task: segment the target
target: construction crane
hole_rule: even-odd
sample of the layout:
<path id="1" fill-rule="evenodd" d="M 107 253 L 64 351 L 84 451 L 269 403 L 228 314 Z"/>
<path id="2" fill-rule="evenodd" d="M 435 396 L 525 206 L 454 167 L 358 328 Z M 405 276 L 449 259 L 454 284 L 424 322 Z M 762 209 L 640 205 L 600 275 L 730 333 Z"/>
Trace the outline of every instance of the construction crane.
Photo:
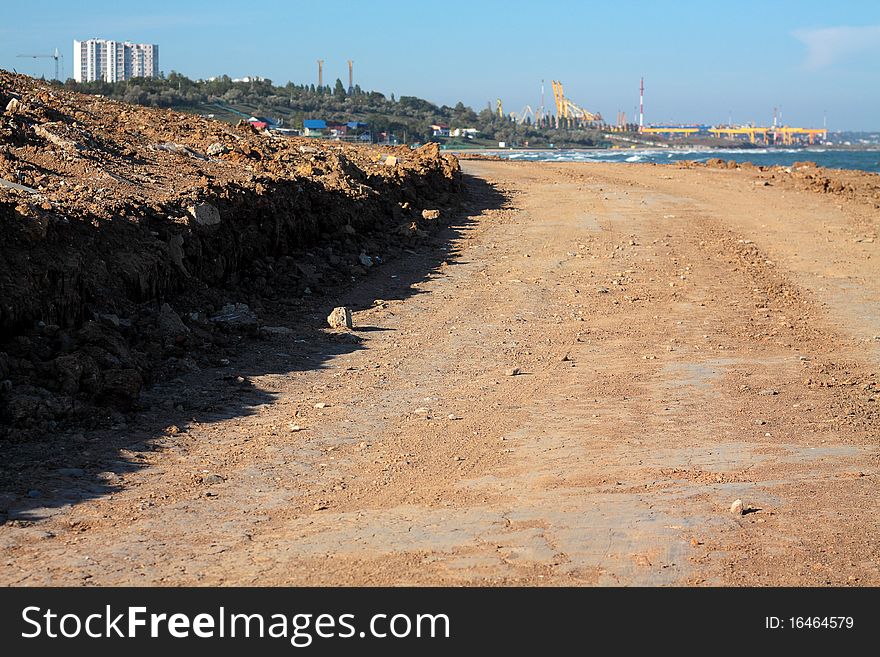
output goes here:
<path id="1" fill-rule="evenodd" d="M 565 97 L 562 83 L 553 79 L 552 84 L 557 110 L 557 117 L 560 119 L 574 120 L 579 124 L 602 121 L 602 116 L 598 113 L 593 113 L 578 106 L 569 99 Z"/>
<path id="2" fill-rule="evenodd" d="M 348 94 L 352 94 L 354 90 L 353 81 L 353 60 L 347 60 L 348 67 L 349 79 Z"/>
<path id="3" fill-rule="evenodd" d="M 63 70 L 63 55 L 60 54 L 58 49 L 56 47 L 53 54 L 44 55 L 42 54 L 20 54 L 16 57 L 23 58 L 32 58 L 36 59 L 43 58 L 50 58 L 54 59 L 55 67 L 55 79 L 60 81 L 59 61 L 62 63 L 61 70 Z"/>
<path id="4" fill-rule="evenodd" d="M 319 89 L 323 87 L 323 67 L 324 59 L 317 59 L 318 71 L 318 87 Z"/>
<path id="5" fill-rule="evenodd" d="M 504 118 L 503 107 L 502 102 L 500 98 L 499 97 L 496 101 L 497 113 L 499 118 Z"/>

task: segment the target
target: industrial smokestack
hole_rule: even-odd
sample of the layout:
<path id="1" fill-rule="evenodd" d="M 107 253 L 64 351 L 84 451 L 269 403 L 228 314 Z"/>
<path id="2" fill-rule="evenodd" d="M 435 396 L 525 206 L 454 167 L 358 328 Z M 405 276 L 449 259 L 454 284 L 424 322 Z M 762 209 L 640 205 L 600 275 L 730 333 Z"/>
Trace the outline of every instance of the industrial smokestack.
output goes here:
<path id="1" fill-rule="evenodd" d="M 644 96 L 644 79 L 643 76 L 640 80 L 640 93 L 639 116 L 639 131 L 641 132 L 644 126 L 644 110 L 643 106 Z"/>

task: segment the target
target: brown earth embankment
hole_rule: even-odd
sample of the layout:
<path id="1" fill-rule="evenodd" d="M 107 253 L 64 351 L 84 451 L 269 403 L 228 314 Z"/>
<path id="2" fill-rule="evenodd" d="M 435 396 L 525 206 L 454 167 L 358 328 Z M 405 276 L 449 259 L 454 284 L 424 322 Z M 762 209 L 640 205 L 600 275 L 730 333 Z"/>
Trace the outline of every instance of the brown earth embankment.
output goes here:
<path id="1" fill-rule="evenodd" d="M 180 361 L 210 359 L 215 347 L 260 331 L 262 305 L 266 298 L 293 298 L 351 282 L 388 257 L 419 244 L 456 206 L 461 183 L 458 161 L 431 145 L 412 151 L 407 147 L 383 148 L 277 136 L 243 123 L 234 127 L 197 116 L 134 106 L 71 92 L 0 70 L 0 288 L 0 435 L 27 429 L 51 432 L 63 418 L 90 416 L 92 406 L 135 407 L 141 388 Z"/>

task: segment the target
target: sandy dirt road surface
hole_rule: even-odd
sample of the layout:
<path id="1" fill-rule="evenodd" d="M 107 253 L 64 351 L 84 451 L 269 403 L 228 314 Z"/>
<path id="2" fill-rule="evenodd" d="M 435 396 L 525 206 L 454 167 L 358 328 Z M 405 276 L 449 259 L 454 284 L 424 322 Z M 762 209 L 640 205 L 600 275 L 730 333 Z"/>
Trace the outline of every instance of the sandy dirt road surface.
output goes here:
<path id="1" fill-rule="evenodd" d="M 876 209 L 827 195 L 760 184 L 750 172 L 631 165 L 538 164 L 464 161 L 471 212 L 456 219 L 432 249 L 380 267 L 356 288 L 296 316 L 271 318 L 292 331 L 242 348 L 241 357 L 220 370 L 195 372 L 152 389 L 153 408 L 124 430 L 67 437 L 33 496 L 13 506 L 0 533 L 3 584 L 117 584 L 785 585 L 880 585 L 878 458 L 880 333 L 880 259 Z M 349 337 L 321 329 L 327 310 L 340 303 L 352 306 L 356 329 Z M 735 499 L 743 500 L 745 515 L 729 512 Z"/>

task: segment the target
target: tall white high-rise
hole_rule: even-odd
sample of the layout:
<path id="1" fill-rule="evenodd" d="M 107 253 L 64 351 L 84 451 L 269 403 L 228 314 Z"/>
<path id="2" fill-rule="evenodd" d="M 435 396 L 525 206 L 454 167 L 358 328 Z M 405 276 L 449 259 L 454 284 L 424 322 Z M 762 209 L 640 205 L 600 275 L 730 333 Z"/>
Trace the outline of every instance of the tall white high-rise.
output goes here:
<path id="1" fill-rule="evenodd" d="M 99 80 L 110 82 L 122 81 L 137 77 L 153 77 L 159 75 L 158 52 L 158 44 L 137 44 L 130 42 L 111 41 L 100 39 L 91 39 L 83 41 L 73 40 L 73 69 L 74 79 L 78 82 L 89 82 Z"/>

